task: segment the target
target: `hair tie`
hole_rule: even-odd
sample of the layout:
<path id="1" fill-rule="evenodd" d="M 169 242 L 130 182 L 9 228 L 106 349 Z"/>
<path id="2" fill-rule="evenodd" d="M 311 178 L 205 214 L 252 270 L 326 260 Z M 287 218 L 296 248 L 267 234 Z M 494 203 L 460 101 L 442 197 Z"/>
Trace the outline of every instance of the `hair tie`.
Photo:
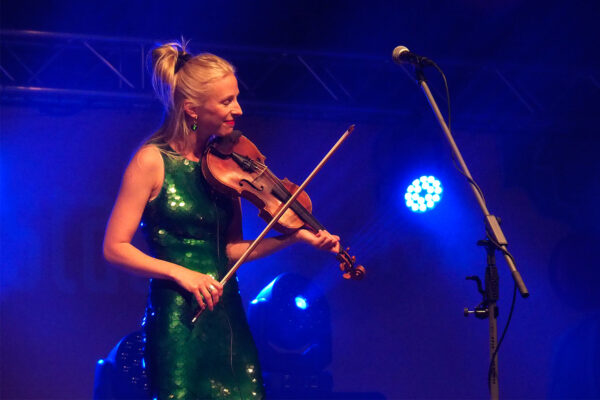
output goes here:
<path id="1" fill-rule="evenodd" d="M 182 67 L 183 67 L 186 62 L 190 60 L 193 56 L 192 55 L 188 53 L 184 53 L 183 51 L 179 50 L 178 51 L 178 55 L 174 70 L 175 75 Z"/>

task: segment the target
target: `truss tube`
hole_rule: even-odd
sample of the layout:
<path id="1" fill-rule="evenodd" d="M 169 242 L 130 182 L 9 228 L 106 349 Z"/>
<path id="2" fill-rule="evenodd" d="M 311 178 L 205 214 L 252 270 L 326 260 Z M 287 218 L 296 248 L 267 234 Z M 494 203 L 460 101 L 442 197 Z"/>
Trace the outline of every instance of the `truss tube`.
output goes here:
<path id="1" fill-rule="evenodd" d="M 90 45 L 85 41 L 82 41 L 82 44 L 86 47 L 95 55 L 105 64 L 124 82 L 131 88 L 134 89 L 134 85 L 129 82 L 109 61 L 100 54 Z"/>
<path id="2" fill-rule="evenodd" d="M 298 55 L 297 58 L 307 69 L 313 76 L 322 86 L 331 96 L 334 100 L 338 101 L 339 99 L 338 98 L 333 92 L 321 79 L 316 73 L 300 55 Z"/>

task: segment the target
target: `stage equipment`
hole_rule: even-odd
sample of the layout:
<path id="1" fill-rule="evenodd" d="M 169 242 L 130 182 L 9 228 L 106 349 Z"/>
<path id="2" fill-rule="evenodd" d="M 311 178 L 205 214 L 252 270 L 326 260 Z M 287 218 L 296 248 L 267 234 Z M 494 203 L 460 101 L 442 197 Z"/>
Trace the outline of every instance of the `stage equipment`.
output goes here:
<path id="1" fill-rule="evenodd" d="M 393 61 L 399 65 L 408 64 L 415 66 L 427 66 L 434 65 L 432 61 L 425 57 L 417 55 L 411 52 L 404 46 L 397 46 L 393 51 L 392 55 Z"/>
<path id="2" fill-rule="evenodd" d="M 129 334 L 126 336 L 114 347 L 106 358 L 98 360 L 95 373 L 93 400 L 142 399 L 150 399 L 150 389 L 145 367 L 144 358 L 145 335 L 140 331 Z"/>
<path id="3" fill-rule="evenodd" d="M 260 351 L 262 368 L 267 371 L 274 372 L 317 372 L 323 370 L 331 361 L 331 327 L 329 306 L 322 292 L 307 279 L 295 274 L 285 273 L 278 276 L 262 290 L 250 304 L 248 308 L 248 320 L 255 333 L 255 339 Z"/>
<path id="4" fill-rule="evenodd" d="M 435 206 L 441 199 L 443 188 L 440 181 L 433 176 L 422 176 L 418 179 L 416 179 L 408 186 L 404 197 L 407 207 L 411 209 L 413 212 L 422 213 L 434 208 Z"/>
<path id="5" fill-rule="evenodd" d="M 478 245 L 485 246 L 487 255 L 486 282 L 486 288 L 482 289 L 479 281 L 479 288 L 484 296 L 484 301 L 472 312 L 467 309 L 465 315 L 472 313 L 483 318 L 488 318 L 489 322 L 490 367 L 488 371 L 488 380 L 491 399 L 496 400 L 499 396 L 497 373 L 498 369 L 497 352 L 504 336 L 505 330 L 499 343 L 497 339 L 497 326 L 496 319 L 498 311 L 496 304 L 499 297 L 498 278 L 494 256 L 496 251 L 502 252 L 511 272 L 515 285 L 515 295 L 517 287 L 523 298 L 529 297 L 529 293 L 515 265 L 514 259 L 507 249 L 508 243 L 500 227 L 500 219 L 490 214 L 485 203 L 483 192 L 473 179 L 445 121 L 428 87 L 424 73 L 424 67 L 433 66 L 441 73 L 445 80 L 443 73 L 436 63 L 424 57 L 413 55 L 405 46 L 398 46 L 393 50 L 392 57 L 397 64 L 408 63 L 413 66 L 417 83 L 421 88 L 431 107 L 445 136 L 449 143 L 452 150 L 453 156 L 460 166 L 459 170 L 470 184 L 471 189 L 484 215 L 485 228 L 487 240 L 478 242 Z M 509 322 L 512 315 L 512 306 L 508 321 Z M 473 276 L 466 279 L 474 279 Z M 513 295 L 513 305 L 515 296 Z"/>
<path id="6" fill-rule="evenodd" d="M 267 389 L 270 395 L 274 397 L 301 395 L 307 398 L 323 396 L 332 391 L 332 377 L 325 369 L 330 364 L 332 355 L 332 338 L 329 306 L 323 293 L 307 279 L 295 274 L 285 273 L 278 276 L 262 290 L 250 304 L 248 308 L 248 318 L 259 352 Z"/>

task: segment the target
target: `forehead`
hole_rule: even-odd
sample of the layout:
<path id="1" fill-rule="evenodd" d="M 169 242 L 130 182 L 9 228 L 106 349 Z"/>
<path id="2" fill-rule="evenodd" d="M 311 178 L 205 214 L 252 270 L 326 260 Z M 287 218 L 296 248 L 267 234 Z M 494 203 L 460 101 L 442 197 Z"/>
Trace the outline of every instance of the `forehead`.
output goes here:
<path id="1" fill-rule="evenodd" d="M 208 96 L 217 99 L 234 95 L 238 96 L 239 92 L 238 85 L 236 77 L 232 73 L 225 76 L 217 79 L 208 84 Z"/>

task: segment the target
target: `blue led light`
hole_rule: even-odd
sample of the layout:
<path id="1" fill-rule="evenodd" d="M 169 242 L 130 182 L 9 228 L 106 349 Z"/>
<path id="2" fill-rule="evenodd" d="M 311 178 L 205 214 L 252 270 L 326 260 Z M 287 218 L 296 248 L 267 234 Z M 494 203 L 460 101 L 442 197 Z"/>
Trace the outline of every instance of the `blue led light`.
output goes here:
<path id="1" fill-rule="evenodd" d="M 411 184 L 408 186 L 404 197 L 406 205 L 412 211 L 421 213 L 434 208 L 437 203 L 441 200 L 441 196 L 443 189 L 440 181 L 433 176 L 421 176 L 420 178 L 413 180 Z"/>
<path id="2" fill-rule="evenodd" d="M 295 297 L 295 303 L 297 307 L 303 310 L 307 308 L 308 306 L 308 304 L 305 298 L 300 296 L 296 296 L 298 297 Z"/>

